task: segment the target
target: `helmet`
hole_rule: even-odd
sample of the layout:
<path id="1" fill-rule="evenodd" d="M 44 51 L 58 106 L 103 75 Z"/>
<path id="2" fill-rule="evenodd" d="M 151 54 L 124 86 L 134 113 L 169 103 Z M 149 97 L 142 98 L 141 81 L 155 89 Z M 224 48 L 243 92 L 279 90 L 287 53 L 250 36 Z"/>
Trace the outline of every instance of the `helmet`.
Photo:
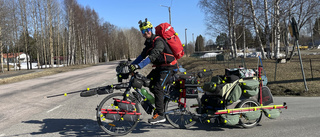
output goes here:
<path id="1" fill-rule="evenodd" d="M 152 22 L 147 21 L 147 17 L 143 23 L 140 19 L 139 23 L 138 21 L 140 30 L 142 30 L 150 28 L 152 29 L 153 27 L 151 23 Z"/>

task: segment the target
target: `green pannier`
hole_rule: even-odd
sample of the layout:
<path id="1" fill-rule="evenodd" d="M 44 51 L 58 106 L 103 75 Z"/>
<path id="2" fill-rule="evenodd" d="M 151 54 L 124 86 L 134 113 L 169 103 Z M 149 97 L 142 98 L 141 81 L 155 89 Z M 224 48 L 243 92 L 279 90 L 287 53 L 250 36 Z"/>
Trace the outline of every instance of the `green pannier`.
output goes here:
<path id="1" fill-rule="evenodd" d="M 211 92 L 215 92 L 216 90 L 217 84 L 214 82 L 208 82 L 203 85 L 203 90 L 206 91 Z"/>
<path id="2" fill-rule="evenodd" d="M 259 81 L 254 79 L 250 79 L 252 80 L 245 80 L 242 82 L 241 83 L 241 88 L 243 89 L 250 90 L 254 90 L 259 87 Z"/>
<path id="3" fill-rule="evenodd" d="M 244 89 L 243 91 L 243 95 L 247 97 L 251 97 L 257 95 L 259 92 L 259 88 L 255 88 L 257 89 L 251 90 Z"/>
<path id="4" fill-rule="evenodd" d="M 258 111 L 252 111 L 244 113 L 243 112 L 243 117 L 245 117 L 245 119 L 250 120 L 255 120 L 259 118 L 260 118 L 261 114 L 261 110 L 256 110 Z"/>
<path id="5" fill-rule="evenodd" d="M 235 86 L 230 93 L 227 98 L 227 101 L 230 103 L 236 102 L 241 97 L 242 91 L 241 87 L 237 84 Z"/>
<path id="6" fill-rule="evenodd" d="M 203 86 L 203 90 L 208 92 L 215 93 L 218 95 L 221 95 L 221 93 L 216 93 L 221 91 L 219 89 L 217 92 L 217 88 L 221 89 L 224 86 L 225 81 L 219 76 L 215 76 L 213 77 L 212 77 L 210 82 L 205 83 Z M 223 85 L 221 85 L 222 83 Z"/>
<path id="7" fill-rule="evenodd" d="M 221 117 L 222 123 L 225 123 L 227 125 L 235 125 L 239 123 L 239 115 L 235 114 L 237 115 L 227 114 L 222 114 Z"/>
<path id="8" fill-rule="evenodd" d="M 217 84 L 221 84 L 226 82 L 219 76 L 215 76 L 211 78 L 211 82 L 213 82 Z"/>
<path id="9" fill-rule="evenodd" d="M 265 116 L 269 118 L 270 119 L 274 119 L 280 116 L 280 110 L 278 109 L 263 109 Z"/>

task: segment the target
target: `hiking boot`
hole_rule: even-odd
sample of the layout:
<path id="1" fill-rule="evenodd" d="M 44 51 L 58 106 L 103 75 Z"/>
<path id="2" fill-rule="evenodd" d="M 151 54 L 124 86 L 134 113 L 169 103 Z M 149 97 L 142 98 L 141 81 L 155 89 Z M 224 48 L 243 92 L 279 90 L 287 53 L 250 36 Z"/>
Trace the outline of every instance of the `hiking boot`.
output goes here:
<path id="1" fill-rule="evenodd" d="M 150 119 L 148 119 L 148 122 L 152 124 L 160 123 L 161 122 L 165 122 L 166 120 L 164 116 L 161 116 L 157 114 L 156 114 Z"/>

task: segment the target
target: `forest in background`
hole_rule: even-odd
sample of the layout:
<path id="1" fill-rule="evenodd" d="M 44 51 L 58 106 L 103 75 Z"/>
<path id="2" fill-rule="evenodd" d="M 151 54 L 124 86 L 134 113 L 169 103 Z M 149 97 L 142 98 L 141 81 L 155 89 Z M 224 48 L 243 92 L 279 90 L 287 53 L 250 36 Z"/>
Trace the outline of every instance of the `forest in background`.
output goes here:
<path id="1" fill-rule="evenodd" d="M 76 0 L 0 0 L 0 44 L 1 60 L 3 60 L 3 54 L 16 53 L 24 52 L 31 57 L 27 62 L 36 62 L 38 66 L 51 67 L 55 64 L 60 65 L 61 60 L 65 65 L 94 64 L 106 61 L 138 57 L 143 47 L 144 40 L 138 27 L 126 28 L 121 28 L 116 25 L 103 20 L 95 10 L 87 6 L 80 5 Z M 230 52 L 235 59 L 239 49 L 254 48 L 267 51 L 267 55 L 262 56 L 266 58 L 277 58 L 280 51 L 280 47 L 284 47 L 286 53 L 289 54 L 289 46 L 293 46 L 293 39 L 289 37 L 288 25 L 291 17 L 295 17 L 297 21 L 300 32 L 300 43 L 316 45 L 320 40 L 320 2 L 316 0 L 259 0 L 255 1 L 249 0 L 199 0 L 198 6 L 203 11 L 206 16 L 205 22 L 207 26 L 207 32 L 217 39 L 214 40 L 204 38 L 200 35 L 196 37 L 196 41 L 185 43 L 185 52 L 188 57 L 194 52 L 213 50 L 222 48 Z M 1 63 L 1 69 L 3 73 L 3 63 Z M 30 64 L 27 69 L 32 69 Z M 273 52 L 274 57 L 270 57 Z"/>

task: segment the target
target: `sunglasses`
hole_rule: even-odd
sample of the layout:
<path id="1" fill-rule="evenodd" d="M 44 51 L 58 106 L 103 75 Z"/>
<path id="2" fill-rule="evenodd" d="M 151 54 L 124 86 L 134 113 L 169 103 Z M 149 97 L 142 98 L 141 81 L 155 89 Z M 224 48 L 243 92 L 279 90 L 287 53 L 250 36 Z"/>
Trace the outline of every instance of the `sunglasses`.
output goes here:
<path id="1" fill-rule="evenodd" d="M 142 34 L 145 34 L 143 33 L 148 32 L 152 30 L 149 28 L 147 29 L 141 30 Z"/>

